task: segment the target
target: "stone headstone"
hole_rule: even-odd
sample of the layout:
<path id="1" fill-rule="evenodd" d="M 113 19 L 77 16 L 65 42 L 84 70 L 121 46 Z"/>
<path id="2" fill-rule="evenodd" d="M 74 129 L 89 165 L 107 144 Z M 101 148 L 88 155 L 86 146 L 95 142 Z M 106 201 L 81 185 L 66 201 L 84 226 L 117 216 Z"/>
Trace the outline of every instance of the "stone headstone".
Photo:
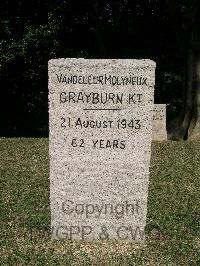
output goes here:
<path id="1" fill-rule="evenodd" d="M 167 140 L 166 120 L 166 104 L 154 104 L 153 115 L 153 122 L 152 135 L 152 139 L 155 141 L 163 141 Z"/>
<path id="2" fill-rule="evenodd" d="M 57 59 L 49 61 L 49 124 L 50 130 L 49 141 L 50 163 L 50 181 L 51 219 L 52 237 L 56 239 L 85 240 L 103 240 L 107 239 L 126 240 L 139 240 L 144 239 L 144 228 L 146 223 L 147 203 L 151 146 L 152 124 L 152 115 L 154 96 L 154 86 L 155 62 L 148 60 L 106 60 L 72 59 Z"/>

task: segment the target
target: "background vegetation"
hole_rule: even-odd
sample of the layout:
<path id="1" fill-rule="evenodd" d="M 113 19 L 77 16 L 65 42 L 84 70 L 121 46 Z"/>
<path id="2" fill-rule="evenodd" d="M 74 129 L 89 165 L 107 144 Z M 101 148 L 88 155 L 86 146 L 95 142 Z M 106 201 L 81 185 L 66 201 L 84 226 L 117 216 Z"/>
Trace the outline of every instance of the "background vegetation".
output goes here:
<path id="1" fill-rule="evenodd" d="M 155 60 L 157 64 L 155 103 L 168 103 L 168 119 L 175 117 L 182 107 L 183 99 L 183 77 L 186 48 L 188 44 L 188 36 L 189 26 L 193 16 L 191 12 L 197 1 L 176 0 L 178 13 L 172 19 L 171 14 L 166 7 L 166 1 L 152 0 L 114 0 L 88 0 L 84 1 L 76 0 L 59 0 L 55 1 L 43 0 L 27 1 L 23 0 L 5 1 L 0 2 L 0 58 L 1 112 L 2 116 L 0 132 L 0 136 L 48 136 L 48 82 L 47 63 L 49 59 L 64 57 L 106 58 L 149 58 Z"/>

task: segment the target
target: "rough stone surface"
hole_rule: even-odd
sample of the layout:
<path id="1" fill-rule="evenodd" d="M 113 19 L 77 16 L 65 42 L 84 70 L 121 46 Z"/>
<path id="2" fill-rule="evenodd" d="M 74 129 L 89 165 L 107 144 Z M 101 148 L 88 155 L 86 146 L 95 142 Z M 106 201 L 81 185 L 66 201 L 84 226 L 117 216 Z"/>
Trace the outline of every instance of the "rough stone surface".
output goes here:
<path id="1" fill-rule="evenodd" d="M 139 240 L 144 239 L 144 229 L 146 222 L 147 205 L 152 129 L 152 116 L 154 96 L 155 64 L 152 60 L 113 60 L 65 59 L 49 60 L 49 125 L 50 129 L 49 142 L 50 164 L 50 193 L 52 238 L 59 239 L 82 240 L 102 240 L 106 239 L 127 240 Z"/>
<path id="2" fill-rule="evenodd" d="M 166 104 L 154 104 L 153 115 L 153 120 L 152 135 L 152 139 L 155 141 L 163 141 L 167 140 L 166 120 Z"/>

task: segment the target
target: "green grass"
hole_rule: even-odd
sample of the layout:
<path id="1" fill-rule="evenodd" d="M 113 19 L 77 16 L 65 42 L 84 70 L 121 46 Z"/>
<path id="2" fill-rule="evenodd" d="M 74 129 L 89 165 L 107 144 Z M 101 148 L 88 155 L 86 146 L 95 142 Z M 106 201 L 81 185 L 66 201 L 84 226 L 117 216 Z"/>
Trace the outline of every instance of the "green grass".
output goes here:
<path id="1" fill-rule="evenodd" d="M 48 175 L 49 170 L 48 149 L 48 139 L 27 139 L 23 138 L 13 139 L 2 139 L 0 141 L 0 180 L 1 184 L 0 215 L 0 239 L 1 243 L 0 258 L 0 265 L 200 265 L 200 163 L 200 142 L 176 142 L 154 143 L 152 149 L 151 172 L 150 180 L 147 225 L 147 241 L 143 243 L 115 242 L 97 242 L 91 243 L 60 241 L 51 241 L 50 236 L 49 182 Z"/>

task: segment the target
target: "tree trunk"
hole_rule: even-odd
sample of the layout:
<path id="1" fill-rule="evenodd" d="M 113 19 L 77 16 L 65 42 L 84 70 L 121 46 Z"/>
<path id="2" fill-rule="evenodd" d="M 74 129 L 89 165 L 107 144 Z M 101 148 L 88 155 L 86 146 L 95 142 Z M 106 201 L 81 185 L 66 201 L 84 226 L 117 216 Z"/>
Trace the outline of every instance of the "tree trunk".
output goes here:
<path id="1" fill-rule="evenodd" d="M 200 13 L 200 7 L 199 3 L 195 10 L 194 17 L 191 17 L 192 21 L 189 33 L 188 35 L 189 37 L 185 70 L 185 83 L 184 104 L 183 109 L 179 117 L 170 123 L 168 127 L 169 131 L 168 138 L 172 140 L 193 139 L 200 139 L 200 17 L 199 19 Z"/>
<path id="2" fill-rule="evenodd" d="M 200 46 L 200 26 L 198 25 L 195 29 L 193 33 L 192 40 L 192 46 L 193 66 L 192 76 L 193 80 L 192 87 L 193 88 L 192 92 L 193 102 L 192 116 L 189 127 L 188 128 L 188 138 L 191 139 L 199 139 L 200 141 Z"/>

